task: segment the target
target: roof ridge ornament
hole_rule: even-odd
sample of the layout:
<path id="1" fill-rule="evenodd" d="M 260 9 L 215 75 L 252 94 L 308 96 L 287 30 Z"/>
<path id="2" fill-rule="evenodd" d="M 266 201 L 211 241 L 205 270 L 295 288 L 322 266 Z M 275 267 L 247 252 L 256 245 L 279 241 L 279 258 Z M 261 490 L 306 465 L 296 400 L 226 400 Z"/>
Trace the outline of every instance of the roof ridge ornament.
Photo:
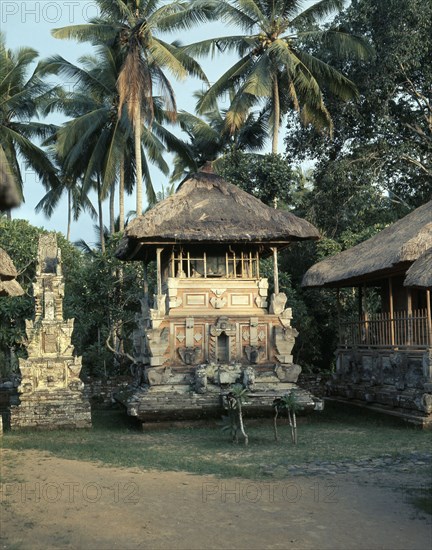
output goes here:
<path id="1" fill-rule="evenodd" d="M 199 172 L 209 173 L 214 174 L 213 161 L 206 161 L 203 165 L 199 170 Z"/>

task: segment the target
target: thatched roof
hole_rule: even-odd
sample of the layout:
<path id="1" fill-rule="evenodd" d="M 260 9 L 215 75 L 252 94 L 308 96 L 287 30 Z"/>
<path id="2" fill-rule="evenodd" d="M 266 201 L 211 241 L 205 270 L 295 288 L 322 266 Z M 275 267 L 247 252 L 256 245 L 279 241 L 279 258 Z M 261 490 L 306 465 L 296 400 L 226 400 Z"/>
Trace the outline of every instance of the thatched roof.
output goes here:
<path id="1" fill-rule="evenodd" d="M 15 279 L 17 272 L 15 267 L 11 259 L 7 253 L 0 247 L 0 296 L 21 296 L 24 292 L 20 285 Z"/>
<path id="2" fill-rule="evenodd" d="M 341 253 L 326 259 L 312 266 L 306 273 L 301 284 L 306 287 L 323 287 L 354 286 L 365 282 L 387 277 L 391 274 L 404 274 L 410 265 L 432 246 L 432 200 L 369 239 Z"/>
<path id="3" fill-rule="evenodd" d="M 318 230 L 308 222 L 288 212 L 271 208 L 238 187 L 227 182 L 215 174 L 204 172 L 200 172 L 188 178 L 180 185 L 176 193 L 162 201 L 149 211 L 131 222 L 125 230 L 125 235 L 116 254 L 120 259 L 131 260 L 144 259 L 149 249 L 157 244 L 173 243 L 243 243 L 288 244 L 290 241 L 319 238 Z"/>
<path id="4" fill-rule="evenodd" d="M 417 260 L 412 265 L 408 270 L 404 283 L 405 286 L 413 287 L 428 288 L 432 287 L 432 246 Z"/>
<path id="5" fill-rule="evenodd" d="M 0 296 L 6 296 L 13 297 L 20 296 L 24 294 L 24 292 L 20 284 L 15 280 L 11 280 L 7 281 L 0 281 Z"/>
<path id="6" fill-rule="evenodd" d="M 3 149 L 0 145 L 0 211 L 8 210 L 19 205 L 20 201 L 15 182 L 9 170 L 5 154 Z"/>
<path id="7" fill-rule="evenodd" d="M 17 272 L 15 267 L 9 255 L 0 247 L 0 280 L 4 281 L 5 280 L 9 280 L 13 279 L 17 276 Z"/>

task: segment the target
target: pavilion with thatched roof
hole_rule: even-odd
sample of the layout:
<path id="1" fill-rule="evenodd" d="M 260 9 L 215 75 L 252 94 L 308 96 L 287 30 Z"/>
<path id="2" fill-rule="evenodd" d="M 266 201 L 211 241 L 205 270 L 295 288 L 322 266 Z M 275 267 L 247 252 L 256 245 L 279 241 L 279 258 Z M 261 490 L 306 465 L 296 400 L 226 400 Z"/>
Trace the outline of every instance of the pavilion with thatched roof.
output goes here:
<path id="1" fill-rule="evenodd" d="M 11 259 L 7 253 L 0 247 L 0 296 L 21 296 L 24 292 L 20 284 L 16 280 L 17 272 L 15 267 Z"/>
<path id="2" fill-rule="evenodd" d="M 127 398 L 128 411 L 144 421 L 154 416 L 160 417 L 161 407 L 168 416 L 185 417 L 218 408 L 222 389 L 228 389 L 233 383 L 241 383 L 255 395 L 255 403 L 262 402 L 257 398 L 266 391 L 266 401 L 294 386 L 301 368 L 293 363 L 292 350 L 297 332 L 291 325 L 291 309 L 286 307 L 286 296 L 279 292 L 277 263 L 278 249 L 288 246 L 293 241 L 317 239 L 320 235 L 314 226 L 288 212 L 271 208 L 247 193 L 206 169 L 184 180 L 175 193 L 129 224 L 116 254 L 122 260 L 143 261 L 145 268 L 149 262 L 156 260 L 156 284 L 152 308 L 146 281 L 139 328 L 135 336 L 135 354 L 140 390 Z M 260 274 L 261 257 L 272 257 L 274 261 L 274 292 L 268 301 L 269 281 Z M 303 393 L 303 399 L 308 406 L 315 406 L 309 394 Z"/>
<path id="3" fill-rule="evenodd" d="M 408 270 L 406 276 L 404 283 L 404 286 L 416 288 L 432 289 L 432 246 L 414 262 Z"/>
<path id="4" fill-rule="evenodd" d="M 201 171 L 180 184 L 176 193 L 157 204 L 148 212 L 132 221 L 126 229 L 124 238 L 116 255 L 122 260 L 147 260 L 155 257 L 155 250 L 159 245 L 196 244 L 254 244 L 267 248 L 274 246 L 285 246 L 294 240 L 319 239 L 319 231 L 308 222 L 286 211 L 271 208 L 238 187 L 225 181 L 220 177 L 210 172 Z"/>
<path id="5" fill-rule="evenodd" d="M 331 386 L 334 394 L 386 405 L 422 417 L 432 421 L 432 329 L 431 308 L 432 264 L 432 201 L 430 201 L 371 238 L 341 253 L 326 259 L 312 266 L 306 273 L 303 280 L 303 286 L 328 288 L 357 287 L 358 303 L 358 315 L 352 314 L 350 318 L 340 319 L 339 341 L 337 353 L 337 371 Z M 376 309 L 370 311 L 371 303 Z"/>

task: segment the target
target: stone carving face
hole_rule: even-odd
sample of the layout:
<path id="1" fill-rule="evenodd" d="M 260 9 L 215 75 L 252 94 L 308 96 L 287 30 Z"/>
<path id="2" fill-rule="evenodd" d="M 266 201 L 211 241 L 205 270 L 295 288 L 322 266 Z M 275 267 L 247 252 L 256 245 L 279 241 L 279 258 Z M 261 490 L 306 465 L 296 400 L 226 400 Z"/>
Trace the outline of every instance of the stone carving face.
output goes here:
<path id="1" fill-rule="evenodd" d="M 184 363 L 188 365 L 192 365 L 196 363 L 197 361 L 198 355 L 201 350 L 200 347 L 187 347 L 183 348 L 179 348 L 179 350 L 178 351 Z"/>

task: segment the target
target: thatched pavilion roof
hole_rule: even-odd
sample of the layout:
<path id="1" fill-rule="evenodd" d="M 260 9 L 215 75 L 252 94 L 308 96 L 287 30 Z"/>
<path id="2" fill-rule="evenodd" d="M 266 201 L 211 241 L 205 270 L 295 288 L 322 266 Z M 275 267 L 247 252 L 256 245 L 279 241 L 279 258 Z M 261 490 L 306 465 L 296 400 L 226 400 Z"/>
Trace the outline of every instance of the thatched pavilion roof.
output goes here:
<path id="1" fill-rule="evenodd" d="M 9 255 L 0 247 L 0 280 L 4 281 L 5 280 L 9 280 L 13 279 L 17 276 L 17 272 L 15 267 Z"/>
<path id="2" fill-rule="evenodd" d="M 175 194 L 162 201 L 142 216 L 135 219 L 127 226 L 124 237 L 116 254 L 122 260 L 136 260 L 145 259 L 148 252 L 154 246 L 169 243 L 259 243 L 285 245 L 292 241 L 306 239 L 319 239 L 319 232 L 312 224 L 288 212 L 271 208 L 238 187 L 227 182 L 217 175 L 202 171 L 184 180 Z"/>
<path id="3" fill-rule="evenodd" d="M 0 281 L 0 296 L 7 296 L 11 297 L 22 296 L 24 292 L 20 284 L 15 280 L 11 280 L 9 281 Z"/>
<path id="4" fill-rule="evenodd" d="M 20 201 L 16 186 L 13 178 L 9 170 L 5 154 L 3 149 L 0 145 L 0 211 L 5 211 L 10 209 L 19 205 Z"/>
<path id="5" fill-rule="evenodd" d="M 416 260 L 408 270 L 404 283 L 405 286 L 413 287 L 428 288 L 432 287 L 432 246 L 418 259 Z"/>
<path id="6" fill-rule="evenodd" d="M 20 285 L 15 279 L 17 275 L 16 269 L 11 259 L 7 253 L 0 247 L 0 296 L 21 296 L 24 292 Z"/>
<path id="7" fill-rule="evenodd" d="M 386 277 L 392 274 L 404 274 L 408 267 L 432 246 L 432 201 L 430 201 L 369 239 L 341 253 L 326 259 L 314 265 L 306 272 L 302 283 L 303 287 L 326 287 L 353 286 Z"/>

